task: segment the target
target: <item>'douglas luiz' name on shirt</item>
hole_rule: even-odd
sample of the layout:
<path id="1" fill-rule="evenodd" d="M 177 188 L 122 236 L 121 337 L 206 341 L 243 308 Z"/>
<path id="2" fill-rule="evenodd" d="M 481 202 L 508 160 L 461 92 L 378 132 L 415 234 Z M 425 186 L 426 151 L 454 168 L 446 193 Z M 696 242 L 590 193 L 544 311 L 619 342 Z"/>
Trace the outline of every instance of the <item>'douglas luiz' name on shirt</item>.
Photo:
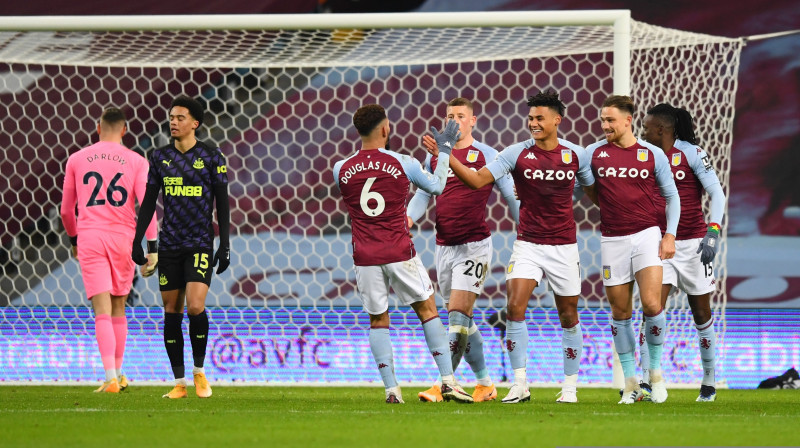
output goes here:
<path id="1" fill-rule="evenodd" d="M 223 155 L 217 147 L 199 140 L 195 145 L 183 154 L 172 144 L 154 150 L 149 156 L 150 168 L 148 179 L 148 184 L 160 186 L 163 196 L 164 212 L 160 237 L 160 248 L 165 250 L 190 249 L 212 249 L 214 240 L 213 217 L 214 190 L 216 186 L 228 183 L 227 168 Z"/>
<path id="2" fill-rule="evenodd" d="M 676 239 L 681 240 L 701 238 L 706 234 L 707 226 L 703 212 L 702 201 L 702 192 L 720 184 L 719 179 L 712 166 L 710 159 L 704 150 L 698 146 L 682 140 L 676 140 L 674 146 L 665 153 L 679 194 L 681 206 L 680 220 L 678 225 Z M 665 201 L 658 195 L 656 199 L 661 207 L 661 215 L 659 219 L 662 233 L 665 233 L 666 221 L 664 210 Z"/>
<path id="3" fill-rule="evenodd" d="M 333 175 L 351 219 L 354 264 L 360 266 L 373 266 L 409 260 L 416 254 L 409 232 L 406 215 L 406 201 L 411 183 L 436 194 L 440 193 L 443 186 L 444 173 L 441 173 L 442 179 L 424 171 L 420 163 L 414 158 L 381 148 L 359 150 L 353 155 L 336 163 L 333 169 Z"/>
<path id="4" fill-rule="evenodd" d="M 486 220 L 486 206 L 492 191 L 492 184 L 474 190 L 465 184 L 449 168 L 444 192 L 435 198 L 436 223 L 436 244 L 442 246 L 454 246 L 483 240 L 492 236 Z M 466 167 L 475 171 L 479 170 L 495 159 L 498 153 L 495 149 L 475 140 L 471 146 L 460 149 L 453 149 L 450 157 L 458 160 Z M 509 174 L 495 180 L 494 184 L 509 204 L 512 214 L 516 217 L 518 205 L 514 199 L 513 180 Z M 409 215 L 416 219 L 424 213 L 431 195 L 419 188 L 409 206 Z M 429 154 L 423 165 L 426 170 L 433 173 L 437 166 L 438 158 Z"/>
<path id="5" fill-rule="evenodd" d="M 576 227 L 573 215 L 573 192 L 576 181 L 582 186 L 589 186 L 595 182 L 589 167 L 589 158 L 584 149 L 566 140 L 558 139 L 559 144 L 555 149 L 548 151 L 537 147 L 534 138 L 510 146 L 500 152 L 496 160 L 486 166 L 495 178 L 511 172 L 520 200 L 520 211 L 518 231 L 518 239 L 537 244 L 555 245 L 572 244 L 577 242 Z"/>
<path id="6" fill-rule="evenodd" d="M 591 159 L 591 169 L 596 180 L 598 199 L 601 212 L 601 235 L 606 236 L 623 236 L 633 234 L 654 226 L 659 226 L 659 217 L 664 215 L 664 202 L 659 203 L 655 197 L 659 190 L 664 197 L 670 194 L 677 194 L 666 157 L 661 149 L 641 140 L 626 148 L 620 148 L 604 139 L 585 148 Z"/>

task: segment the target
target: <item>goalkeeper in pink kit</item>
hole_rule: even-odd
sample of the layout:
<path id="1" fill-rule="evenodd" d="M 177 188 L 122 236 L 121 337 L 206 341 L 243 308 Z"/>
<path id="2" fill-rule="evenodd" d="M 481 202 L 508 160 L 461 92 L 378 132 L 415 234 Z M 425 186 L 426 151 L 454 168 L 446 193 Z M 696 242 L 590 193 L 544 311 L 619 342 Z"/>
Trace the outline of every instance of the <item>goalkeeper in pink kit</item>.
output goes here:
<path id="1" fill-rule="evenodd" d="M 94 310 L 96 337 L 105 373 L 105 381 L 95 392 L 117 393 L 127 388 L 127 380 L 121 372 L 127 334 L 127 322 L 125 314 L 125 302 L 131 288 L 135 266 L 131 258 L 131 249 L 136 223 L 135 201 L 141 202 L 145 192 L 149 165 L 145 158 L 122 145 L 121 140 L 127 129 L 125 114 L 114 107 L 104 110 L 98 126 L 99 142 L 80 150 L 69 157 L 66 166 L 60 212 L 63 224 L 72 244 L 72 253 L 80 263 L 85 290 Z M 156 245 L 157 223 L 153 218 L 147 228 L 146 236 L 150 247 Z M 152 275 L 153 267 L 151 262 L 142 269 L 145 276 Z"/>

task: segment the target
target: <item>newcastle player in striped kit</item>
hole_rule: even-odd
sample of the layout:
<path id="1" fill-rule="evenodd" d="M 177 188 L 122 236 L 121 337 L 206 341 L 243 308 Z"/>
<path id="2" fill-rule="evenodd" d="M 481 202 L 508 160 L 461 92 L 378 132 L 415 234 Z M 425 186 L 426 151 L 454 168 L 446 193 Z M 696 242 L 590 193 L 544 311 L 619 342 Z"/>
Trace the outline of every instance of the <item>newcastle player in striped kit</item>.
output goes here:
<path id="1" fill-rule="evenodd" d="M 170 132 L 174 142 L 151 152 L 147 190 L 139 214 L 132 254 L 133 260 L 140 265 L 146 262 L 140 242 L 144 225 L 154 214 L 159 193 L 163 194 L 164 211 L 158 256 L 159 284 L 165 311 L 163 332 L 165 345 L 176 383 L 164 397 L 174 399 L 187 397 L 184 361 L 184 346 L 182 323 L 185 303 L 189 320 L 189 329 L 194 363 L 193 374 L 196 396 L 203 398 L 211 397 L 212 392 L 204 370 L 209 321 L 205 307 L 205 301 L 211 280 L 213 267 L 217 266 L 217 274 L 224 272 L 230 264 L 230 217 L 227 170 L 223 155 L 215 145 L 197 140 L 196 132 L 203 119 L 203 106 L 197 101 L 184 95 L 173 99 L 169 112 Z M 213 222 L 214 203 L 216 208 L 220 239 L 217 251 L 213 253 L 214 233 Z"/>
<path id="2" fill-rule="evenodd" d="M 675 237 L 680 216 L 680 200 L 666 157 L 661 149 L 636 138 L 632 131 L 633 101 L 627 96 L 614 95 L 605 100 L 600 111 L 601 126 L 606 138 L 587 147 L 596 184 L 588 193 L 601 212 L 601 253 L 602 277 L 612 312 L 612 335 L 625 377 L 625 387 L 620 404 L 631 404 L 642 399 L 644 394 L 636 378 L 635 353 L 635 338 L 632 326 L 633 286 L 634 279 L 639 287 L 643 312 L 645 316 L 646 338 L 650 354 L 651 401 L 658 403 L 666 401 L 667 393 L 661 369 L 661 354 L 665 338 L 666 318 L 660 299 L 663 268 L 662 261 L 672 258 L 675 253 Z M 660 194 L 666 201 L 666 232 L 662 237 L 659 227 L 659 216 L 663 216 L 663 203 L 654 197 Z"/>
<path id="3" fill-rule="evenodd" d="M 435 304 L 433 287 L 427 272 L 415 251 L 407 222 L 406 201 L 411 183 L 433 194 L 440 194 L 445 186 L 449 155 L 458 137 L 458 124 L 451 120 L 441 133 L 433 131 L 441 155 L 439 165 L 433 174 L 424 171 L 416 159 L 389 150 L 390 123 L 383 108 L 375 103 L 360 107 L 353 116 L 353 123 L 361 138 L 361 148 L 353 155 L 336 163 L 333 169 L 333 175 L 351 219 L 353 256 L 359 298 L 370 317 L 369 343 L 377 367 L 385 387 L 385 403 L 404 403 L 395 375 L 393 355 L 389 332 L 389 287 L 393 289 L 400 303 L 411 307 L 420 319 L 428 347 L 438 368 L 443 382 L 441 391 L 444 399 L 471 403 L 473 398 L 456 383 L 447 346 L 447 338 Z"/>
<path id="4" fill-rule="evenodd" d="M 709 297 L 716 287 L 712 264 L 715 255 L 725 208 L 726 198 L 707 153 L 697 145 L 691 114 L 687 110 L 662 103 L 648 110 L 642 126 L 642 133 L 644 140 L 662 149 L 666 155 L 681 199 L 681 217 L 677 228 L 675 257 L 664 261 L 664 272 L 661 299 L 662 306 L 666 306 L 667 299 L 673 286 L 683 291 L 687 294 L 698 336 L 698 345 L 703 368 L 703 377 L 697 402 L 710 402 L 716 400 L 715 377 L 715 353 L 716 339 Z M 649 382 L 649 353 L 640 334 L 641 358 L 644 383 Z M 706 224 L 702 204 L 702 191 L 707 192 L 711 201 L 710 214 L 710 223 Z"/>
<path id="5" fill-rule="evenodd" d="M 528 110 L 527 124 L 532 138 L 509 147 L 500 152 L 496 160 L 476 172 L 454 159 L 450 163 L 453 173 L 473 189 L 481 188 L 509 173 L 513 176 L 520 202 L 518 234 L 506 275 L 508 293 L 506 343 L 514 374 L 514 382 L 502 402 L 508 404 L 530 401 L 530 394 L 527 378 L 527 358 L 528 336 L 526 313 L 529 299 L 542 278 L 546 276 L 553 291 L 562 329 L 563 366 L 565 378 L 557 401 L 563 403 L 577 403 L 577 379 L 582 351 L 582 334 L 577 311 L 578 298 L 581 288 L 580 268 L 575 222 L 573 216 L 573 191 L 577 182 L 583 189 L 593 185 L 594 181 L 584 149 L 558 137 L 558 128 L 566 109 L 555 91 L 546 91 L 530 97 L 527 102 Z"/>

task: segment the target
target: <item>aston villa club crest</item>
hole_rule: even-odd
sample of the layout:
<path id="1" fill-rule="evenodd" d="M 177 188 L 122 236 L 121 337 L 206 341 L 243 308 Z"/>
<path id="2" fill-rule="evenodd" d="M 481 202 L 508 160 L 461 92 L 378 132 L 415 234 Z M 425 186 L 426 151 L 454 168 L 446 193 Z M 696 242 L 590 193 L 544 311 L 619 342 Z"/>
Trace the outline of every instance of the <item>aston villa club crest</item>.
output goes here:
<path id="1" fill-rule="evenodd" d="M 680 153 L 676 153 L 672 155 L 671 164 L 672 166 L 676 166 L 680 165 L 682 158 L 682 154 Z"/>
<path id="2" fill-rule="evenodd" d="M 645 148 L 641 148 L 637 150 L 637 160 L 641 162 L 645 162 L 648 161 L 649 157 L 649 150 Z"/>
<path id="3" fill-rule="evenodd" d="M 611 274 L 610 265 L 604 265 L 602 269 L 602 274 L 604 279 L 606 280 L 610 280 L 611 276 Z"/>
<path id="4" fill-rule="evenodd" d="M 572 150 L 567 149 L 561 151 L 562 158 L 562 162 L 565 164 L 570 164 L 572 161 Z"/>
<path id="5" fill-rule="evenodd" d="M 507 273 L 510 274 L 513 272 L 514 266 L 514 261 L 511 261 L 508 266 L 507 269 Z"/>
<path id="6" fill-rule="evenodd" d="M 467 160 L 468 162 L 473 163 L 477 161 L 478 160 L 479 152 L 478 150 L 469 150 L 468 154 L 467 155 Z"/>

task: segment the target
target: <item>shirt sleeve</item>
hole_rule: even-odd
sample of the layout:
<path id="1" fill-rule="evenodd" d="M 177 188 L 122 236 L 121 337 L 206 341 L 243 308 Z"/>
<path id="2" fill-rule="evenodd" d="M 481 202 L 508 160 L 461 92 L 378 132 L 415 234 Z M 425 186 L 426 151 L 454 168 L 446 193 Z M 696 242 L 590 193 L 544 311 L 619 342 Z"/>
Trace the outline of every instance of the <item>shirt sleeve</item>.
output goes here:
<path id="1" fill-rule="evenodd" d="M 526 147 L 524 143 L 517 143 L 502 150 L 493 161 L 487 164 L 486 167 L 491 173 L 495 180 L 499 179 L 509 173 L 515 168 L 516 162 L 522 150 Z"/>
<path id="2" fill-rule="evenodd" d="M 442 193 L 446 184 L 449 165 L 449 154 L 440 153 L 438 158 L 436 170 L 432 173 L 423 169 L 418 160 L 406 155 L 397 155 L 398 158 L 408 178 L 414 185 L 427 192 L 434 195 L 438 195 Z"/>
<path id="3" fill-rule="evenodd" d="M 62 190 L 62 201 L 60 209 L 60 213 L 63 225 L 66 232 L 69 237 L 75 237 L 77 234 L 77 224 L 75 207 L 77 202 L 77 194 L 75 184 L 74 172 L 71 161 L 73 159 L 68 159 L 65 170 L 64 184 Z"/>
<path id="4" fill-rule="evenodd" d="M 724 217 L 726 198 L 718 177 L 712 166 L 709 156 L 699 146 L 692 155 L 692 151 L 683 151 L 689 159 L 689 164 L 695 175 L 701 183 L 706 191 L 709 195 L 711 201 L 710 212 L 710 222 L 721 223 Z"/>
<path id="5" fill-rule="evenodd" d="M 148 180 L 149 164 L 147 160 L 143 159 L 139 170 L 137 170 L 137 177 L 134 188 L 134 192 L 136 199 L 140 206 L 143 202 Z M 145 238 L 149 241 L 153 241 L 158 239 L 158 226 L 156 213 L 155 212 L 145 232 Z"/>
<path id="6" fill-rule="evenodd" d="M 677 228 L 680 217 L 680 199 L 678 193 L 666 155 L 659 149 L 655 149 L 649 146 L 654 157 L 656 181 L 662 196 L 666 199 L 666 233 L 677 235 Z"/>
<path id="7" fill-rule="evenodd" d="M 418 187 L 415 193 L 408 205 L 407 210 L 407 214 L 415 223 L 424 215 L 430 200 L 431 194 Z M 426 158 L 423 169 L 428 172 L 432 172 L 431 165 L 432 156 L 429 154 Z"/>

